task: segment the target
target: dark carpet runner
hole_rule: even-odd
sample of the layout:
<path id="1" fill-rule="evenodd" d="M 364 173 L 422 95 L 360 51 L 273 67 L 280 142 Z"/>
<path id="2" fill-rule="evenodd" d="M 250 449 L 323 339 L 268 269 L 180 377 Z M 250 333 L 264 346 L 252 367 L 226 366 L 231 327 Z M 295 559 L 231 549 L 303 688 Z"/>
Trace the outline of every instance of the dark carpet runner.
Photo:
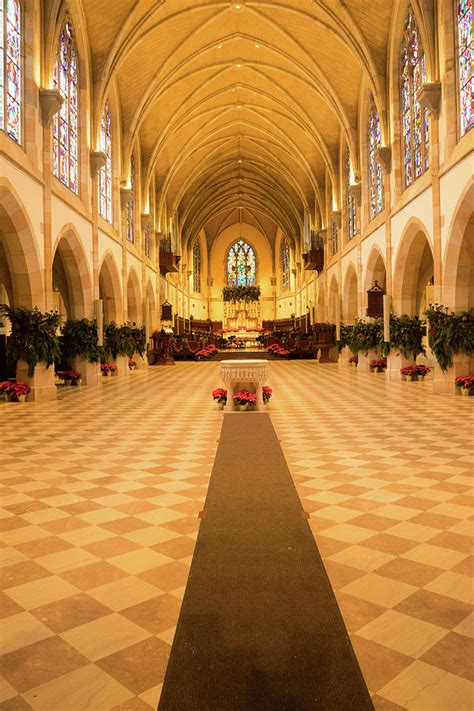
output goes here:
<path id="1" fill-rule="evenodd" d="M 373 707 L 312 533 L 302 514 L 302 507 L 269 416 L 263 413 L 226 414 L 218 448 L 188 582 L 159 705 L 159 711 L 366 711 Z"/>

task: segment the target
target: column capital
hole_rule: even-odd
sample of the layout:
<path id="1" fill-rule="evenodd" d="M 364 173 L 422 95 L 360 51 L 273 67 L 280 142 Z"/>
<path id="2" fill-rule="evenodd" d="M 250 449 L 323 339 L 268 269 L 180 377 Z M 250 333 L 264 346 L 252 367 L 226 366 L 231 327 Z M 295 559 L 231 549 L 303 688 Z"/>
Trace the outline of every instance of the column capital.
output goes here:
<path id="1" fill-rule="evenodd" d="M 426 82 L 421 85 L 417 91 L 417 98 L 423 109 L 428 109 L 428 111 L 436 117 L 438 114 L 441 95 L 441 82 Z"/>
<path id="2" fill-rule="evenodd" d="M 95 177 L 99 172 L 106 164 L 107 157 L 105 153 L 101 151 L 91 151 L 90 156 L 90 160 L 92 177 Z"/>
<path id="3" fill-rule="evenodd" d="M 121 187 L 120 190 L 120 198 L 121 208 L 125 210 L 128 206 L 131 200 L 132 196 L 132 190 L 131 188 Z"/>
<path id="4" fill-rule="evenodd" d="M 379 146 L 375 152 L 375 156 L 377 161 L 382 167 L 385 173 L 390 173 L 391 169 L 391 162 L 392 150 L 391 146 Z"/>

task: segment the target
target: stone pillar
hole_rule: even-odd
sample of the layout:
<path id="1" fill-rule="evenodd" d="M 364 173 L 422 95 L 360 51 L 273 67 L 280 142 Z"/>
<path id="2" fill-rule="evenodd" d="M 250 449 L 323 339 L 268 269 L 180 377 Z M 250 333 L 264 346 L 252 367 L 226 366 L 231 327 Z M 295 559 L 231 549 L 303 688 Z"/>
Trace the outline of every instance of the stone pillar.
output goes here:
<path id="1" fill-rule="evenodd" d="M 136 370 L 144 370 L 148 369 L 149 365 L 145 355 L 142 357 L 137 351 L 133 356 L 133 360 L 135 360 L 137 364 L 136 368 L 138 369 Z"/>
<path id="2" fill-rule="evenodd" d="M 87 359 L 77 357 L 73 359 L 72 369 L 80 373 L 83 385 L 96 386 L 99 384 L 99 364 L 95 363 L 90 363 Z"/>
<path id="3" fill-rule="evenodd" d="M 349 365 L 349 359 L 351 355 L 351 352 L 348 346 L 345 346 L 339 354 L 338 361 L 338 366 L 348 367 Z"/>
<path id="4" fill-rule="evenodd" d="M 129 360 L 128 356 L 117 356 L 117 358 L 112 361 L 117 367 L 116 374 L 118 377 L 129 376 L 130 372 L 128 364 L 128 360 Z"/>
<path id="5" fill-rule="evenodd" d="M 387 380 L 394 381 L 400 381 L 401 379 L 400 368 L 415 364 L 413 357 L 409 358 L 404 357 L 399 353 L 390 353 L 387 357 L 387 361 L 386 376 Z"/>
<path id="6" fill-rule="evenodd" d="M 446 372 L 442 371 L 436 360 L 434 370 L 434 382 L 433 391 L 435 394 L 450 395 L 456 394 L 455 379 L 460 376 L 470 375 L 474 373 L 474 358 L 463 354 L 458 354 L 453 357 L 452 366 Z"/>
<path id="7" fill-rule="evenodd" d="M 377 350 L 370 350 L 365 354 L 359 352 L 358 357 L 357 373 L 367 372 L 370 372 L 370 362 L 374 359 L 379 358 L 380 356 Z"/>
<path id="8" fill-rule="evenodd" d="M 28 365 L 25 361 L 19 360 L 17 364 L 16 375 L 17 381 L 26 383 L 31 388 L 31 392 L 27 395 L 27 401 L 41 402 L 57 400 L 57 390 L 55 385 L 54 366 L 47 368 L 44 363 L 39 363 L 36 367 L 32 377 L 28 376 Z"/>

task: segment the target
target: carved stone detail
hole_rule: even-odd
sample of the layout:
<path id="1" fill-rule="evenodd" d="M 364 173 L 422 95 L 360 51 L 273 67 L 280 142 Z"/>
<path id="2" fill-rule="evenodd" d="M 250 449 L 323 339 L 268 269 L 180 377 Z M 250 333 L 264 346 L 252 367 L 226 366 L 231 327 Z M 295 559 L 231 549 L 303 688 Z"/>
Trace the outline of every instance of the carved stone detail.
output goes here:
<path id="1" fill-rule="evenodd" d="M 379 146 L 375 152 L 375 156 L 377 161 L 382 167 L 385 173 L 390 173 L 391 169 L 391 158 L 392 150 L 391 146 Z"/>
<path id="2" fill-rule="evenodd" d="M 360 182 L 358 183 L 349 185 L 348 191 L 350 196 L 355 199 L 357 206 L 361 206 L 362 186 Z"/>
<path id="3" fill-rule="evenodd" d="M 101 151 L 91 151 L 90 156 L 91 169 L 92 177 L 95 177 L 102 168 L 106 166 L 107 157 L 105 153 Z"/>
<path id="4" fill-rule="evenodd" d="M 49 126 L 52 118 L 61 108 L 64 100 L 60 93 L 57 89 L 48 89 L 42 88 L 39 92 L 44 125 Z"/>
<path id="5" fill-rule="evenodd" d="M 439 109 L 439 105 L 441 97 L 441 82 L 432 82 L 430 83 L 423 83 L 419 88 L 417 92 L 417 98 L 423 109 L 428 109 L 429 112 L 437 116 Z"/>
<path id="6" fill-rule="evenodd" d="M 121 187 L 120 192 L 120 198 L 121 208 L 125 210 L 128 206 L 131 200 L 132 196 L 132 190 L 131 188 Z"/>

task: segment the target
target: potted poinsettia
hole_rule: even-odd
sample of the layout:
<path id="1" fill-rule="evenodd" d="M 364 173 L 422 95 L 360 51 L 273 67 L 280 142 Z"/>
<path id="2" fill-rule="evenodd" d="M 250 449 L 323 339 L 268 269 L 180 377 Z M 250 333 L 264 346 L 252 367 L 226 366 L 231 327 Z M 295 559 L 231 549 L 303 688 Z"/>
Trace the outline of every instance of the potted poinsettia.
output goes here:
<path id="1" fill-rule="evenodd" d="M 400 373 L 402 374 L 402 379 L 410 381 L 424 380 L 425 376 L 430 372 L 430 368 L 421 364 L 417 365 L 406 366 L 400 369 Z"/>
<path id="2" fill-rule="evenodd" d="M 116 372 L 117 368 L 116 364 L 104 363 L 100 365 L 100 368 L 103 376 L 108 377 L 109 377 L 114 373 Z"/>
<path id="3" fill-rule="evenodd" d="M 135 370 L 137 366 L 137 364 L 135 360 L 133 359 L 129 359 L 128 362 L 128 366 L 130 370 Z"/>
<path id="4" fill-rule="evenodd" d="M 253 405 L 257 402 L 257 397 L 255 393 L 251 393 L 246 390 L 242 390 L 233 395 L 234 402 L 238 407 L 239 411 L 245 411 L 249 409 Z"/>
<path id="5" fill-rule="evenodd" d="M 77 386 L 82 385 L 82 381 L 81 374 L 77 371 L 70 370 L 62 371 L 62 377 L 66 385 Z"/>
<path id="6" fill-rule="evenodd" d="M 349 362 L 350 365 L 355 367 L 358 363 L 358 355 L 351 355 L 348 362 Z"/>
<path id="7" fill-rule="evenodd" d="M 370 361 L 370 370 L 373 372 L 384 372 L 387 366 L 387 362 L 386 358 L 382 358 L 380 359 L 374 359 Z"/>
<path id="8" fill-rule="evenodd" d="M 214 400 L 218 405 L 219 409 L 223 409 L 227 401 L 227 390 L 224 388 L 218 388 L 212 391 L 212 396 Z"/>
<path id="9" fill-rule="evenodd" d="M 464 396 L 470 396 L 474 395 L 474 375 L 468 375 L 466 376 L 461 376 L 456 378 L 455 383 L 458 393 Z"/>
<path id="10" fill-rule="evenodd" d="M 273 393 L 273 390 L 268 386 L 263 386 L 262 389 L 262 396 L 264 404 L 268 404 L 269 401 Z"/>
<path id="11" fill-rule="evenodd" d="M 17 382 L 8 381 L 0 383 L 0 393 L 6 396 L 7 401 L 12 402 L 24 402 L 26 398 L 26 395 L 30 392 L 30 388 L 27 384 L 22 382 Z"/>

